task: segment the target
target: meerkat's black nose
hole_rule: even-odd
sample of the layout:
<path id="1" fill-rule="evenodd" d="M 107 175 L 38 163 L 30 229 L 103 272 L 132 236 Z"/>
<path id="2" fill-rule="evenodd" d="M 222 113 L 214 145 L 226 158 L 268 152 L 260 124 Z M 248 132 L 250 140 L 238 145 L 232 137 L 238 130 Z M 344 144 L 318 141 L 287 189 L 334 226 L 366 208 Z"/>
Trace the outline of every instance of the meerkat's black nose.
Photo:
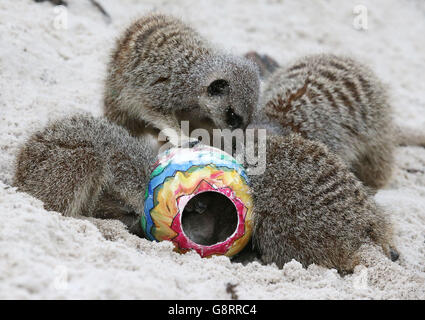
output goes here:
<path id="1" fill-rule="evenodd" d="M 228 107 L 226 110 L 226 122 L 231 128 L 233 130 L 241 127 L 243 123 L 243 119 L 241 116 L 237 115 L 231 107 Z"/>

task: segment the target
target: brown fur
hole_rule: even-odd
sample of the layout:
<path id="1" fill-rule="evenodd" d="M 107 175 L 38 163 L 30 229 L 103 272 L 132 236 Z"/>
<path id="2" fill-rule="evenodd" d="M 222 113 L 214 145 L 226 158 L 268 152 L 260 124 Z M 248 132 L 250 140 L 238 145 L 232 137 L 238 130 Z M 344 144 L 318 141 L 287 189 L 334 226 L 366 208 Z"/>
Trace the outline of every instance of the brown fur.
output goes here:
<path id="1" fill-rule="evenodd" d="M 307 56 L 276 70 L 268 79 L 262 97 L 258 113 L 262 113 L 257 119 L 256 128 L 263 124 L 274 128 L 276 133 L 284 135 L 291 133 L 298 133 L 306 138 L 322 142 L 341 157 L 360 180 L 373 189 L 381 188 L 386 184 L 392 174 L 393 162 L 393 153 L 395 145 L 394 130 L 391 109 L 383 86 L 370 69 L 352 59 L 328 54 Z"/>
<path id="2" fill-rule="evenodd" d="M 392 229 L 387 215 L 379 208 L 360 182 L 348 169 L 345 163 L 337 156 L 330 152 L 326 146 L 318 142 L 307 140 L 296 134 L 290 134 L 286 137 L 269 135 L 267 139 L 267 166 L 264 175 L 251 176 L 255 207 L 253 242 L 265 263 L 275 263 L 280 267 L 294 258 L 305 266 L 314 263 L 325 267 L 338 269 L 342 273 L 351 271 L 359 262 L 357 253 L 363 243 L 373 243 L 381 247 L 384 253 L 394 261 L 399 257 L 392 242 Z"/>
<path id="3" fill-rule="evenodd" d="M 156 138 L 159 131 L 169 127 L 180 133 L 180 121 L 187 120 L 191 122 L 191 127 L 208 129 L 245 128 L 251 120 L 252 113 L 258 102 L 259 82 L 258 70 L 254 64 L 247 59 L 227 54 L 213 47 L 193 29 L 174 17 L 152 13 L 141 18 L 132 24 L 118 41 L 109 64 L 104 97 L 104 114 L 110 120 L 126 128 L 135 136 L 150 135 Z"/>
<path id="4" fill-rule="evenodd" d="M 155 159 L 154 153 L 142 140 L 131 137 L 126 130 L 103 119 L 97 119 L 90 116 L 76 115 L 69 118 L 54 121 L 45 128 L 33 134 L 22 147 L 17 157 L 14 184 L 20 190 L 28 193 L 43 201 L 46 209 L 60 212 L 67 216 L 84 216 L 114 219 L 119 219 L 130 227 L 135 223 L 143 209 L 144 193 L 148 181 L 150 165 Z"/>

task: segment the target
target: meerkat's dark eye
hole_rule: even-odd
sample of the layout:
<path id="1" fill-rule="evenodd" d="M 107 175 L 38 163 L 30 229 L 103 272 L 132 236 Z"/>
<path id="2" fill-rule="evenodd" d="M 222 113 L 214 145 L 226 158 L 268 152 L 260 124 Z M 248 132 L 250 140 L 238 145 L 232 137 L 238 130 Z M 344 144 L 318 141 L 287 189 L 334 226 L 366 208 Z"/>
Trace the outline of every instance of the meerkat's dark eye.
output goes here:
<path id="1" fill-rule="evenodd" d="M 243 120 L 241 116 L 237 115 L 231 107 L 228 107 L 226 110 L 226 121 L 229 126 L 233 129 L 235 129 L 241 127 Z"/>
<path id="2" fill-rule="evenodd" d="M 209 95 L 212 96 L 223 95 L 228 93 L 230 89 L 229 82 L 223 79 L 219 79 L 214 81 L 209 85 L 207 90 Z"/>

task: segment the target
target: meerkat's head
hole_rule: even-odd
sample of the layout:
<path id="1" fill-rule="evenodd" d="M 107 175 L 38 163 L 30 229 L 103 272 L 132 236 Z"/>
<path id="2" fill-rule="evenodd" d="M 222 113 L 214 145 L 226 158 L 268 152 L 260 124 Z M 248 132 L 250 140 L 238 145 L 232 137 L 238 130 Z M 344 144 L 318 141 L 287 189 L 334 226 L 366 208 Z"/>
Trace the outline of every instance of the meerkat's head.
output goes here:
<path id="1" fill-rule="evenodd" d="M 245 58 L 228 55 L 215 56 L 203 63 L 202 77 L 197 88 L 198 103 L 201 111 L 212 123 L 215 128 L 222 129 L 229 129 L 234 130 L 239 128 L 244 129 L 248 126 L 259 99 L 259 88 L 260 84 L 258 68 L 252 62 Z"/>

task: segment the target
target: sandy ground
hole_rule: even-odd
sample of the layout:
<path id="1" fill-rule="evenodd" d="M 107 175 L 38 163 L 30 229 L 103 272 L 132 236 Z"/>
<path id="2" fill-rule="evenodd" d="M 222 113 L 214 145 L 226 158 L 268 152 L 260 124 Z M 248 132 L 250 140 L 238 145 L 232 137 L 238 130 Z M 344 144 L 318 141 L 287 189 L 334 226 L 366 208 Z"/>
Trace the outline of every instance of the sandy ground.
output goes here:
<path id="1" fill-rule="evenodd" d="M 102 90 L 106 62 L 115 38 L 133 19 L 151 10 L 172 13 L 190 23 L 213 42 L 238 54 L 254 49 L 273 56 L 281 63 L 308 53 L 327 52 L 350 54 L 370 65 L 388 86 L 396 120 L 399 125 L 415 130 L 425 130 L 425 41 L 425 1 L 393 0 L 363 1 L 368 11 L 368 30 L 356 30 L 353 25 L 355 1 L 237 1 L 99 0 L 113 17 L 111 24 L 86 0 L 68 0 L 67 26 L 60 25 L 64 13 L 47 3 L 36 4 L 31 0 L 1 0 L 0 6 L 0 298 L 49 299 L 54 298 L 77 299 L 107 298 L 118 299 L 229 299 L 231 295 L 225 291 L 227 283 L 236 284 L 236 294 L 242 299 L 425 299 L 425 148 L 410 146 L 397 148 L 395 174 L 389 186 L 376 194 L 376 201 L 391 212 L 396 232 L 396 243 L 402 255 L 397 263 L 392 263 L 373 248 L 364 249 L 369 264 L 356 267 L 355 273 L 341 278 L 336 271 L 312 265 L 305 269 L 296 260 L 286 264 L 283 269 L 252 263 L 245 266 L 231 262 L 225 257 L 202 259 L 194 253 L 180 255 L 171 251 L 170 243 L 153 243 L 128 234 L 123 225 L 115 221 L 83 220 L 62 217 L 59 213 L 45 211 L 41 202 L 11 187 L 14 159 L 19 146 L 28 135 L 51 119 L 78 112 L 101 114 Z"/>

